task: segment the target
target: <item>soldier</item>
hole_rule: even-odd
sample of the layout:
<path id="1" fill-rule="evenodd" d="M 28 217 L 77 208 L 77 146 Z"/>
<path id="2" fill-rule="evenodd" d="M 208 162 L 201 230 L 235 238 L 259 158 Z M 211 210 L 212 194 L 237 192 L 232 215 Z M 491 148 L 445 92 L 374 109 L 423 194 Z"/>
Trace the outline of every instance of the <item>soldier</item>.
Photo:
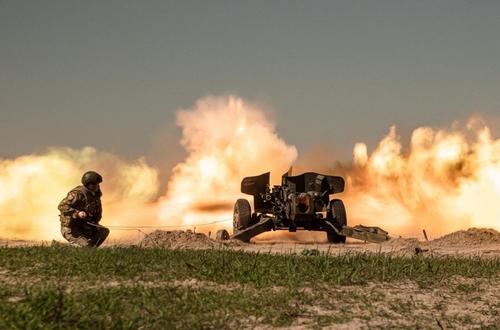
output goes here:
<path id="1" fill-rule="evenodd" d="M 98 224 L 102 215 L 100 182 L 102 184 L 102 176 L 95 172 L 89 171 L 84 174 L 82 178 L 82 185 L 78 186 L 69 192 L 67 196 L 59 204 L 58 209 L 60 210 L 61 232 L 64 238 L 72 245 L 95 247 L 100 246 L 108 236 L 110 230 Z"/>

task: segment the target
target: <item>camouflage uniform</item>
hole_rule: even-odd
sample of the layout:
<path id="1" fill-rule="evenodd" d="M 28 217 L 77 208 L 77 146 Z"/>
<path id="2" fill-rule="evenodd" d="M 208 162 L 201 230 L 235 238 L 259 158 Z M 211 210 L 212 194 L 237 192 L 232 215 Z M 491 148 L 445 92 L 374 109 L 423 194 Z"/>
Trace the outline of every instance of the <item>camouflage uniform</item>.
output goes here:
<path id="1" fill-rule="evenodd" d="M 97 226 L 102 217 L 102 209 L 100 197 L 103 194 L 99 191 L 94 193 L 86 188 L 85 186 L 81 185 L 70 191 L 66 197 L 59 204 L 58 209 L 60 210 L 61 232 L 65 239 L 72 244 L 82 246 L 98 247 L 102 244 L 109 234 L 109 229 L 101 226 Z M 87 214 L 87 218 L 83 219 L 78 218 L 78 211 L 85 211 Z"/>

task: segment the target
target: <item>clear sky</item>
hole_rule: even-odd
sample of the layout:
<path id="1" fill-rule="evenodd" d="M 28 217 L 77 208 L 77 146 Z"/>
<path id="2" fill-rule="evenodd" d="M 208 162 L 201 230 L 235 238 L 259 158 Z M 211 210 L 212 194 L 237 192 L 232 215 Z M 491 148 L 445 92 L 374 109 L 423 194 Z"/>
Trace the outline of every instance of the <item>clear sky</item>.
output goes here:
<path id="1" fill-rule="evenodd" d="M 234 93 L 251 101 L 263 102 L 273 107 L 279 135 L 303 151 L 318 143 L 331 145 L 341 157 L 347 158 L 354 142 L 363 141 L 374 143 L 384 135 L 391 124 L 397 124 L 404 133 L 420 125 L 446 126 L 456 119 L 464 119 L 474 112 L 483 113 L 489 121 L 500 115 L 500 1 L 372 1 L 185 1 L 42 1 L 0 0 L 0 159 L 42 150 L 47 146 L 61 145 L 79 148 L 88 144 L 130 158 L 146 154 L 153 162 L 159 153 L 173 163 L 183 157 L 179 144 L 180 131 L 175 126 L 175 109 L 189 107 L 199 98 L 208 94 Z"/>

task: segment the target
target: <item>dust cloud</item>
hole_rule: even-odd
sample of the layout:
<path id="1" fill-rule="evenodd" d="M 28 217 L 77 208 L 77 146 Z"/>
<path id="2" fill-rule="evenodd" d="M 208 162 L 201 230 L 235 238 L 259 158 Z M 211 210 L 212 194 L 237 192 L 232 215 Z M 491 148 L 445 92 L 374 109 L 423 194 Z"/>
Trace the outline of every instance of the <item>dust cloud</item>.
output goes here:
<path id="1" fill-rule="evenodd" d="M 147 165 L 143 159 L 132 162 L 125 161 L 114 155 L 88 147 L 80 150 L 75 150 L 68 148 L 53 148 L 44 153 L 24 156 L 9 160 L 0 160 L 0 237 L 9 238 L 44 240 L 60 238 L 60 227 L 57 208 L 58 204 L 66 195 L 68 191 L 79 184 L 82 173 L 88 170 L 96 170 L 102 173 L 105 179 L 103 186 L 104 223 L 109 224 L 130 224 L 136 222 L 140 213 L 142 222 L 148 219 L 142 215 L 151 208 L 150 204 L 154 199 L 159 189 L 158 174 L 156 170 Z"/>
<path id="2" fill-rule="evenodd" d="M 415 129 L 406 148 L 398 135 L 396 127 L 392 127 L 371 153 L 364 142 L 354 145 L 352 164 L 336 164 L 334 158 L 318 149 L 310 152 L 307 157 L 297 160 L 297 150 L 277 135 L 274 124 L 261 106 L 244 100 L 236 96 L 210 96 L 200 99 L 190 108 L 177 111 L 177 123 L 182 131 L 181 145 L 187 150 L 187 157 L 174 167 L 165 194 L 160 196 L 159 170 L 148 165 L 143 158 L 128 162 L 118 156 L 89 147 L 78 150 L 67 148 L 53 148 L 44 153 L 23 156 L 13 159 L 0 159 L 0 237 L 44 240 L 60 238 L 57 205 L 69 190 L 79 184 L 82 173 L 88 170 L 100 171 L 104 176 L 103 195 L 104 214 L 103 225 L 136 225 L 194 227 L 206 232 L 222 228 L 231 228 L 232 206 L 237 198 L 246 197 L 240 193 L 241 178 L 271 171 L 273 183 L 278 183 L 281 175 L 295 163 L 294 172 L 316 170 L 325 174 L 342 175 L 346 180 L 346 192 L 339 196 L 346 202 L 349 223 L 380 226 L 394 235 L 417 235 L 424 229 L 434 236 L 471 227 L 487 227 L 500 230 L 500 140 L 493 137 L 489 127 L 476 118 L 471 120 L 464 126 L 454 125 L 448 129 L 422 128 Z M 126 233 L 112 232 L 112 238 L 122 237 Z"/>
<path id="3" fill-rule="evenodd" d="M 232 208 L 236 199 L 244 197 L 240 192 L 240 184 L 243 177 L 256 175 L 270 171 L 275 182 L 279 182 L 281 176 L 297 158 L 297 151 L 295 147 L 287 144 L 276 134 L 274 124 L 266 116 L 264 112 L 258 105 L 252 104 L 235 96 L 225 96 L 221 97 L 207 97 L 200 100 L 190 109 L 178 111 L 177 122 L 182 129 L 182 144 L 188 153 L 188 157 L 174 168 L 166 195 L 160 199 L 160 218 L 162 222 L 186 225 L 194 225 L 221 220 L 215 227 L 232 228 Z"/>
<path id="4" fill-rule="evenodd" d="M 361 143 L 355 145 L 353 165 L 344 171 L 347 183 L 347 190 L 344 196 L 351 222 L 369 225 L 377 225 L 399 235 L 413 235 L 421 233 L 424 228 L 435 237 L 453 231 L 475 227 L 500 229 L 500 139 L 494 139 L 488 127 L 477 118 L 472 118 L 463 128 L 456 124 L 450 129 L 435 129 L 428 127 L 422 127 L 413 131 L 408 150 L 404 149 L 396 130 L 393 126 L 370 155 L 365 144 Z"/>

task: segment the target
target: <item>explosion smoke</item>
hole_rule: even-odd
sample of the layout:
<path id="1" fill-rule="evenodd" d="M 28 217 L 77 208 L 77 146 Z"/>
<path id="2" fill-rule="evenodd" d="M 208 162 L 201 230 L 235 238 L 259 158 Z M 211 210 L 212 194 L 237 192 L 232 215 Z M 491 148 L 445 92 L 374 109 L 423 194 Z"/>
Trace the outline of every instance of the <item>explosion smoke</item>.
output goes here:
<path id="1" fill-rule="evenodd" d="M 174 168 L 172 177 L 168 185 L 167 195 L 160 201 L 160 217 L 164 222 L 188 225 L 194 225 L 220 219 L 227 219 L 224 228 L 232 227 L 232 208 L 236 199 L 241 197 L 240 184 L 243 177 L 270 171 L 279 181 L 281 173 L 285 172 L 296 159 L 297 153 L 295 147 L 287 145 L 274 131 L 274 126 L 258 107 L 234 96 L 225 97 L 209 97 L 199 100 L 192 109 L 179 111 L 177 121 L 183 132 L 182 144 L 189 154 L 186 160 Z"/>
<path id="2" fill-rule="evenodd" d="M 275 134 L 274 126 L 259 107 L 234 96 L 202 98 L 191 109 L 178 111 L 177 122 L 182 130 L 182 144 L 188 153 L 186 159 L 174 168 L 165 196 L 158 198 L 159 184 L 157 170 L 147 165 L 143 159 L 127 162 L 111 154 L 88 148 L 77 150 L 66 148 L 51 149 L 46 154 L 22 156 L 12 160 L 0 160 L 0 237 L 31 239 L 60 239 L 57 205 L 69 190 L 78 184 L 82 173 L 90 169 L 102 172 L 105 179 L 103 186 L 104 225 L 153 225 L 196 226 L 203 231 L 232 227 L 232 206 L 237 198 L 245 197 L 240 192 L 240 181 L 244 177 L 271 171 L 275 184 L 297 158 L 296 148 L 287 144 Z M 393 235 L 416 235 L 424 228 L 434 236 L 469 227 L 490 227 L 500 231 L 500 140 L 492 137 L 489 128 L 472 120 L 465 129 L 436 130 L 424 126 L 413 131 L 409 149 L 405 152 L 394 126 L 370 155 L 365 143 L 355 144 L 353 165 L 333 168 L 329 156 L 322 158 L 328 160 L 330 170 L 327 174 L 343 175 L 347 182 L 345 194 L 341 197 L 346 203 L 349 223 L 379 226 L 389 231 Z M 325 167 L 320 165 L 302 161 L 303 170 L 313 170 Z M 211 227 L 203 227 L 206 222 L 228 220 Z M 118 232 L 113 232 L 111 238 L 124 237 Z"/>
<path id="3" fill-rule="evenodd" d="M 471 227 L 487 227 L 500 230 L 500 139 L 494 140 L 487 125 L 478 125 L 477 120 L 470 119 L 467 129 L 437 130 L 427 127 L 417 128 L 412 135 L 409 151 L 405 154 L 396 132 L 396 128 L 392 127 L 387 135 L 370 156 L 364 143 L 357 144 L 354 149 L 354 166 L 346 172 L 347 182 L 347 190 L 345 197 L 351 222 L 380 226 L 396 234 L 407 235 L 415 235 L 425 228 L 434 235 L 440 235 L 448 232 Z"/>
<path id="4" fill-rule="evenodd" d="M 129 224 L 138 221 L 133 214 L 139 214 L 138 209 L 143 213 L 148 210 L 148 202 L 156 196 L 159 185 L 157 172 L 140 159 L 132 163 L 124 161 L 113 155 L 87 147 L 81 150 L 74 150 L 67 148 L 54 148 L 44 154 L 24 156 L 11 160 L 0 160 L 0 237 L 44 240 L 60 238 L 60 229 L 57 206 L 60 200 L 66 195 L 69 190 L 79 184 L 83 172 L 90 169 L 95 169 L 103 173 L 105 180 L 103 184 L 104 223 L 109 224 Z"/>

